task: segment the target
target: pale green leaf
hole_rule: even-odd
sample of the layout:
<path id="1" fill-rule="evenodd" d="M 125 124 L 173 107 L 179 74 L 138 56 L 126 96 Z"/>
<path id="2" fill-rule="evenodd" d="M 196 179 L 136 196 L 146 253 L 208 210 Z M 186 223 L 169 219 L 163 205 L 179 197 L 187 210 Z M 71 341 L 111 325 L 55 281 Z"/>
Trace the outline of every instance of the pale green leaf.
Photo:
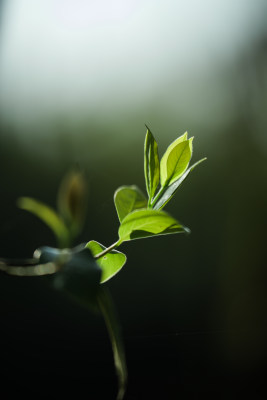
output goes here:
<path id="1" fill-rule="evenodd" d="M 177 190 L 184 181 L 195 167 L 205 160 L 207 159 L 205 157 L 194 164 L 189 168 L 186 171 L 182 176 L 175 181 L 169 186 L 168 186 L 163 194 L 153 206 L 153 209 L 158 210 L 162 209 L 174 195 Z"/>
<path id="2" fill-rule="evenodd" d="M 160 164 L 161 184 L 162 187 L 167 186 L 171 184 L 181 176 L 186 170 L 189 164 L 192 154 L 192 142 L 193 138 L 181 141 L 177 143 L 171 150 L 166 152 L 163 157 Z"/>
<path id="3" fill-rule="evenodd" d="M 139 188 L 133 185 L 134 186 L 123 186 L 117 189 L 114 195 L 114 201 L 117 212 L 120 222 L 124 219 L 126 215 L 127 215 L 136 209 L 145 208 L 147 205 L 147 200 L 146 198 Z"/>
<path id="4" fill-rule="evenodd" d="M 26 197 L 22 197 L 18 199 L 17 203 L 19 207 L 30 212 L 41 219 L 53 232 L 57 238 L 60 245 L 63 247 L 68 245 L 69 237 L 69 232 L 60 216 L 50 207 L 43 203 L 34 199 Z"/>
<path id="5" fill-rule="evenodd" d="M 160 178 L 159 158 L 158 153 L 158 147 L 157 143 L 148 127 L 147 132 L 145 140 L 144 155 L 144 170 L 147 192 L 150 200 L 153 197 L 156 191 L 159 184 Z"/>
<path id="6" fill-rule="evenodd" d="M 169 155 L 171 152 L 178 144 L 183 142 L 187 140 L 188 134 L 186 131 L 185 133 L 173 141 L 168 147 L 161 159 L 160 164 L 160 175 L 161 185 L 164 177 L 165 176 L 161 176 L 164 175 L 164 170 L 163 172 L 164 167 L 167 169 L 167 162 Z M 165 173 L 167 177 L 167 170 L 166 171 Z"/>
<path id="7" fill-rule="evenodd" d="M 116 250 L 113 250 L 108 253 L 97 259 L 96 261 L 102 270 L 101 283 L 105 282 L 119 272 L 126 262 L 126 255 Z M 95 241 L 91 241 L 85 246 L 90 249 L 94 257 L 99 254 L 106 249 L 103 245 Z"/>
<path id="8" fill-rule="evenodd" d="M 122 222 L 119 228 L 119 234 L 120 242 L 141 238 L 152 236 L 169 234 L 173 233 L 188 232 L 189 230 L 183 226 L 176 220 L 166 212 L 148 209 L 143 209 L 134 211 L 126 216 Z"/>

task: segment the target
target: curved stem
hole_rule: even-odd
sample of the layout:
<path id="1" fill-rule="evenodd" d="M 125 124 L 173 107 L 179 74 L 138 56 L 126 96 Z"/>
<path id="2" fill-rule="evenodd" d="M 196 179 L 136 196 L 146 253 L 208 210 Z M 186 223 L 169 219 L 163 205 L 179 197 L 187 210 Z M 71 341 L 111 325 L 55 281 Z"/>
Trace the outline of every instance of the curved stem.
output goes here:
<path id="1" fill-rule="evenodd" d="M 98 298 L 97 299 L 99 307 L 101 311 L 106 324 L 107 329 L 110 339 L 112 347 L 115 367 L 118 379 L 118 389 L 117 400 L 123 400 L 126 389 L 127 383 L 127 366 L 126 364 L 124 346 L 119 321 L 114 305 L 108 291 L 102 287 L 98 294 Z"/>

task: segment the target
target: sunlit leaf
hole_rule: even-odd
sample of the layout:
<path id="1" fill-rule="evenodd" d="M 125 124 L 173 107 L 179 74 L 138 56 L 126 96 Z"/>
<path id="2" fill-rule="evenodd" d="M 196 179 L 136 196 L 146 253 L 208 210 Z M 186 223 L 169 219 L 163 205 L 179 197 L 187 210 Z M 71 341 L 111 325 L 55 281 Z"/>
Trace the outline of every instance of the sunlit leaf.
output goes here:
<path id="1" fill-rule="evenodd" d="M 19 207 L 30 212 L 41 219 L 53 232 L 57 238 L 59 245 L 63 247 L 68 245 L 69 241 L 69 232 L 61 217 L 50 207 L 43 203 L 34 199 L 26 197 L 22 197 L 18 199 L 17 203 Z"/>
<path id="2" fill-rule="evenodd" d="M 119 272 L 126 262 L 126 255 L 116 250 L 113 250 L 98 259 L 96 261 L 102 270 L 101 283 L 105 282 Z M 86 245 L 91 251 L 94 257 L 99 254 L 106 249 L 103 245 L 95 241 L 91 241 Z"/>
<path id="3" fill-rule="evenodd" d="M 158 210 L 162 209 L 174 195 L 177 190 L 180 186 L 185 180 L 193 169 L 198 165 L 205 160 L 207 159 L 205 157 L 197 162 L 187 169 L 185 173 L 179 178 L 175 181 L 169 186 L 166 189 L 164 193 L 153 206 L 153 209 Z"/>
<path id="4" fill-rule="evenodd" d="M 131 212 L 136 209 L 145 208 L 147 205 L 147 199 L 138 187 L 133 185 L 134 186 L 123 186 L 117 189 L 114 195 L 114 201 L 118 216 L 121 222 L 125 217 L 127 215 Z"/>
<path id="5" fill-rule="evenodd" d="M 189 164 L 192 154 L 192 142 L 193 138 L 179 142 L 174 146 L 171 145 L 172 149 L 167 151 L 164 155 L 161 161 L 160 166 L 160 172 L 161 186 L 163 187 L 171 184 L 181 176 L 186 170 Z"/>
<path id="6" fill-rule="evenodd" d="M 138 210 L 128 214 L 122 222 L 119 228 L 119 237 L 121 242 L 130 240 L 134 239 L 143 238 L 151 236 L 161 235 L 184 232 L 189 232 L 189 230 L 183 226 L 176 220 L 171 216 L 165 212 L 154 210 L 144 209 L 142 210 Z"/>
<path id="7" fill-rule="evenodd" d="M 160 164 L 160 176 L 161 184 L 162 186 L 162 182 L 165 177 L 165 173 L 167 177 L 167 162 L 169 155 L 171 152 L 178 144 L 187 140 L 188 134 L 186 131 L 185 133 L 173 141 L 168 147 L 161 159 Z M 163 171 L 164 167 L 166 168 L 166 171 Z"/>
<path id="8" fill-rule="evenodd" d="M 158 151 L 158 145 L 148 127 L 147 132 L 145 140 L 144 155 L 144 170 L 147 192 L 150 200 L 153 197 L 156 191 L 159 184 L 160 176 L 159 160 Z"/>

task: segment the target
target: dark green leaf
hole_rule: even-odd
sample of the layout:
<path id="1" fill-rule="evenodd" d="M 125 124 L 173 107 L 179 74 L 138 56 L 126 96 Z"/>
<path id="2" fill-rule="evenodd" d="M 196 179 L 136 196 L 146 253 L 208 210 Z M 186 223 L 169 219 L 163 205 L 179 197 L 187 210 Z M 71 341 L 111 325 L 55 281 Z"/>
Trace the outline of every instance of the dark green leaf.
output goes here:
<path id="1" fill-rule="evenodd" d="M 147 205 L 147 200 L 146 198 L 139 188 L 133 185 L 134 186 L 123 186 L 117 189 L 114 195 L 114 201 L 117 212 L 120 222 L 131 212 L 136 209 L 145 208 Z"/>
<path id="2" fill-rule="evenodd" d="M 148 127 L 147 132 L 145 140 L 144 157 L 144 170 L 147 192 L 150 200 L 152 198 L 156 191 L 159 184 L 160 174 L 159 162 L 158 149 L 157 143 Z"/>
<path id="3" fill-rule="evenodd" d="M 123 267 L 126 262 L 126 255 L 116 250 L 113 250 L 98 259 L 96 261 L 102 270 L 101 283 L 105 282 L 118 273 L 121 268 Z M 94 257 L 99 254 L 106 249 L 103 245 L 95 241 L 91 241 L 86 245 L 91 251 Z"/>
<path id="4" fill-rule="evenodd" d="M 72 249 L 67 249 L 61 250 L 48 247 L 44 247 L 37 249 L 34 256 L 38 256 L 40 263 L 47 263 L 51 262 L 61 267 L 57 273 L 53 277 L 53 284 L 55 288 L 68 294 L 78 302 L 85 305 L 92 305 L 92 301 L 95 301 L 95 297 L 99 288 L 102 271 L 101 269 L 95 261 L 89 249 L 84 247 L 84 245 L 80 245 L 79 247 Z"/>
<path id="5" fill-rule="evenodd" d="M 167 234 L 173 233 L 188 232 L 189 230 L 183 226 L 176 220 L 168 214 L 162 211 L 152 210 L 148 210 L 144 209 L 134 211 L 126 216 L 121 225 L 119 229 L 119 237 L 121 242 L 130 240 L 135 239 Z"/>

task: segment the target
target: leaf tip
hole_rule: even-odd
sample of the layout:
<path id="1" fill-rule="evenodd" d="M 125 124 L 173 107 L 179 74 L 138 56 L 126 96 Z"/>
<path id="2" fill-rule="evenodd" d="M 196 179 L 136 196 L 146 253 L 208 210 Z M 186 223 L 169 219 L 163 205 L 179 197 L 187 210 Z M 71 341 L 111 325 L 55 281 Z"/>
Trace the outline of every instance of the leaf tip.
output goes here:
<path id="1" fill-rule="evenodd" d="M 16 201 L 16 203 L 17 207 L 22 208 L 24 208 L 25 200 L 27 198 L 23 197 L 19 197 Z"/>
<path id="2" fill-rule="evenodd" d="M 187 235 L 191 234 L 191 232 L 190 228 L 186 227 L 184 227 L 185 232 Z"/>
<path id="3" fill-rule="evenodd" d="M 207 159 L 207 157 L 205 157 L 201 159 L 193 165 L 193 167 L 198 165 L 204 161 L 208 160 Z"/>
<path id="4" fill-rule="evenodd" d="M 20 197 L 16 199 L 16 206 L 19 208 L 21 208 L 22 200 L 22 198 Z"/>

